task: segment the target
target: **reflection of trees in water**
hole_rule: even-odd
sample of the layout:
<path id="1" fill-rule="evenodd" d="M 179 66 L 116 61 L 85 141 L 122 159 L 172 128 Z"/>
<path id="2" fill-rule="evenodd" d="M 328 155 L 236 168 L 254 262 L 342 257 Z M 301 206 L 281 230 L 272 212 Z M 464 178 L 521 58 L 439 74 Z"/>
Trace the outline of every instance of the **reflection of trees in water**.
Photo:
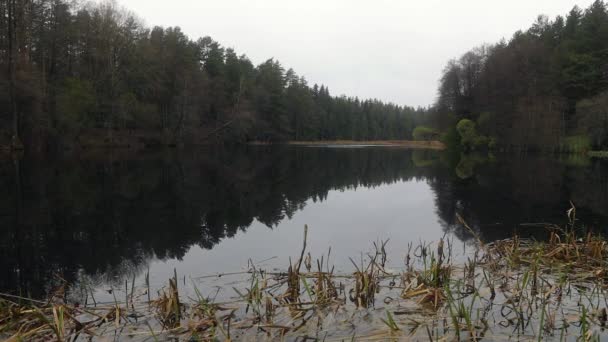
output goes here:
<path id="1" fill-rule="evenodd" d="M 461 239 L 470 238 L 470 234 L 460 226 L 456 219 L 456 213 L 460 214 L 481 236 L 484 240 L 489 241 L 511 237 L 517 231 L 520 235 L 542 238 L 547 235 L 547 231 L 539 225 L 526 225 L 526 223 L 545 223 L 566 224 L 566 212 L 572 200 L 578 208 L 580 222 L 589 228 L 604 230 L 608 211 L 608 165 L 601 162 L 572 163 L 552 157 L 531 156 L 509 157 L 501 156 L 495 160 L 483 162 L 476 156 L 471 174 L 467 177 L 462 177 L 458 170 L 458 166 L 462 167 L 462 158 L 457 165 L 455 173 L 456 177 L 441 177 L 429 179 L 429 183 L 435 192 L 437 212 L 445 229 L 453 232 Z M 469 163 L 470 159 L 463 162 Z"/>
<path id="2" fill-rule="evenodd" d="M 71 281 L 81 272 L 92 275 L 119 273 L 126 269 L 120 265 L 139 265 L 152 258 L 181 258 L 193 244 L 197 244 L 204 248 L 211 248 L 221 240 L 247 228 L 256 220 L 272 228 L 304 207 L 307 200 L 323 201 L 331 190 L 374 186 L 422 176 L 413 168 L 410 155 L 402 150 L 291 148 L 284 151 L 270 147 L 228 151 L 199 151 L 185 154 L 87 157 L 46 161 L 25 158 L 19 162 L 20 170 L 16 172 L 11 161 L 0 163 L 0 181 L 8 192 L 0 200 L 2 214 L 0 218 L 1 232 L 0 288 L 6 290 L 22 289 L 40 296 L 54 274 L 59 274 Z M 17 192 L 15 184 L 22 188 Z"/>
<path id="3" fill-rule="evenodd" d="M 197 151 L 189 153 L 147 154 L 60 159 L 46 162 L 25 158 L 19 162 L 17 172 L 13 161 L 0 163 L 0 180 L 6 192 L 0 199 L 0 289 L 14 291 L 20 287 L 35 296 L 41 296 L 54 273 L 60 274 L 71 282 L 82 272 L 97 279 L 119 277 L 124 273 L 140 272 L 151 258 L 181 258 L 193 244 L 209 249 L 223 239 L 245 230 L 256 220 L 272 228 L 304 207 L 308 200 L 323 201 L 330 191 L 372 187 L 410 179 L 427 180 L 436 195 L 436 210 L 443 226 L 464 240 L 469 234 L 455 223 L 455 214 L 459 213 L 487 240 L 509 236 L 516 225 L 523 222 L 552 222 L 563 219 L 570 197 L 578 204 L 600 213 L 608 202 L 604 166 L 595 163 L 584 169 L 549 159 L 525 158 L 487 163 L 477 160 L 470 176 L 462 180 L 455 170 L 460 158 L 428 151 L 408 151 L 397 149 L 259 148 Z"/>

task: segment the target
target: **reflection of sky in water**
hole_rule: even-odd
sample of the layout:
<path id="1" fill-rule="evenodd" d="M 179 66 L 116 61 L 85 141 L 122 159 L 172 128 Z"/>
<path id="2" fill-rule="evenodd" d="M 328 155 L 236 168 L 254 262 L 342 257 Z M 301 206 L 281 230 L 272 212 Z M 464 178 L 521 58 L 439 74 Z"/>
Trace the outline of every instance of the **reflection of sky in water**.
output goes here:
<path id="1" fill-rule="evenodd" d="M 273 230 L 256 221 L 246 232 L 240 232 L 233 238 L 228 238 L 222 241 L 211 250 L 204 250 L 197 246 L 193 246 L 182 260 L 153 261 L 150 266 L 151 282 L 154 287 L 163 286 L 172 275 L 175 267 L 180 276 L 193 277 L 228 272 L 246 271 L 249 257 L 255 262 L 264 261 L 260 267 L 270 271 L 276 268 L 284 271 L 288 265 L 290 256 L 295 262 L 302 248 L 303 228 L 306 223 L 309 227 L 307 251 L 311 253 L 313 260 L 327 254 L 328 248 L 332 247 L 330 263 L 336 266 L 336 272 L 351 272 L 353 268 L 349 256 L 358 262 L 362 254 L 372 250 L 374 241 L 390 239 L 387 247 L 389 268 L 403 268 L 408 242 L 416 244 L 420 241 L 437 242 L 444 234 L 435 211 L 434 195 L 426 181 L 410 181 L 370 188 L 359 187 L 357 190 L 331 191 L 323 202 L 309 200 L 303 210 L 297 211 L 290 221 L 287 217 Z"/>
<path id="2" fill-rule="evenodd" d="M 264 270 L 285 270 L 291 257 L 295 261 L 301 250 L 304 224 L 309 224 L 308 249 L 315 260 L 332 248 L 331 263 L 341 273 L 353 271 L 349 257 L 359 260 L 362 254 L 373 250 L 373 242 L 388 239 L 389 268 L 401 269 L 409 243 L 416 245 L 421 241 L 436 243 L 446 231 L 454 234 L 454 254 L 461 257 L 462 241 L 472 242 L 471 233 L 457 223 L 456 214 L 462 216 L 483 241 L 489 242 L 510 237 L 516 229 L 524 237 L 546 239 L 546 229 L 520 223 L 564 222 L 570 199 L 577 205 L 577 217 L 597 229 L 608 228 L 606 179 L 608 164 L 597 162 L 573 165 L 553 158 L 503 156 L 491 159 L 476 158 L 426 151 L 385 148 L 295 148 L 259 148 L 177 156 L 124 156 L 116 160 L 94 159 L 75 162 L 71 159 L 48 162 L 26 159 L 21 162 L 21 174 L 15 174 L 12 162 L 0 165 L 0 179 L 8 190 L 4 203 L 5 213 L 22 213 L 20 217 L 6 216 L 0 223 L 12 228 L 17 221 L 19 229 L 2 229 L 0 268 L 0 287 L 6 291 L 44 297 L 58 272 L 70 283 L 80 280 L 95 287 L 124 289 L 125 278 L 130 285 L 134 273 L 141 285 L 149 265 L 153 287 L 165 286 L 175 267 L 181 279 L 246 270 L 249 257 Z M 21 197 L 15 195 L 15 179 L 25 186 Z M 462 168 L 471 176 L 462 178 Z M 369 188 L 359 184 L 376 185 Z"/>

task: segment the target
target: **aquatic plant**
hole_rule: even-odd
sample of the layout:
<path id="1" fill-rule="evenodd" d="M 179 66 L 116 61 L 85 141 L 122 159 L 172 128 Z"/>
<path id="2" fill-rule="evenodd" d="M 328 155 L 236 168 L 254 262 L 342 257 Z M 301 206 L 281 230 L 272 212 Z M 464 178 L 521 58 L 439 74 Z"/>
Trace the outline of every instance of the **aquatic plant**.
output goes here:
<path id="1" fill-rule="evenodd" d="M 267 272 L 250 262 L 247 271 L 192 278 L 193 297 L 189 297 L 176 273 L 153 299 L 150 293 L 149 274 L 139 286 L 133 279 L 121 289 L 113 288 L 114 303 L 99 303 L 93 298 L 82 305 L 67 303 L 63 286 L 45 302 L 7 294 L 0 294 L 0 337 L 10 340 L 54 340 L 63 341 L 106 336 L 124 335 L 134 340 L 164 340 L 170 338 L 189 340 L 302 337 L 349 339 L 353 336 L 374 340 L 410 337 L 433 340 L 442 338 L 475 341 L 487 338 L 567 339 L 596 340 L 606 336 L 608 275 L 604 267 L 608 261 L 608 241 L 602 236 L 576 229 L 576 211 L 573 207 L 568 213 L 570 223 L 566 227 L 548 226 L 549 238 L 545 241 L 526 240 L 516 236 L 506 240 L 484 243 L 460 216 L 456 219 L 475 236 L 475 249 L 467 254 L 466 260 L 455 262 L 449 237 L 445 236 L 436 243 L 409 244 L 402 271 L 388 270 L 387 241 L 374 242 L 372 251 L 353 264 L 353 272 L 337 274 L 329 261 L 331 250 L 315 260 L 307 250 L 308 226 L 304 230 L 303 247 L 295 263 L 290 261 L 286 272 Z M 230 278 L 243 286 L 233 286 L 236 297 L 229 301 L 220 302 L 202 294 L 200 279 L 209 277 Z"/>

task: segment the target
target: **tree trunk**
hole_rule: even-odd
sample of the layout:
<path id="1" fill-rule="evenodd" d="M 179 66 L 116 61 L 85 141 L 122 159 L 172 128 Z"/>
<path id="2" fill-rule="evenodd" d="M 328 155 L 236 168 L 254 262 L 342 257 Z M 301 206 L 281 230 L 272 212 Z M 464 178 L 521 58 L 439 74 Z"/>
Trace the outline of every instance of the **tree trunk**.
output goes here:
<path id="1" fill-rule="evenodd" d="M 10 110 L 12 114 L 12 129 L 11 148 L 14 150 L 23 150 L 23 146 L 19 132 L 19 123 L 20 119 L 16 95 L 16 74 L 19 45 L 19 39 L 17 29 L 18 25 L 17 6 L 21 6 L 22 4 L 17 5 L 18 0 L 10 0 L 9 9 L 9 89 L 9 100 Z"/>
<path id="2" fill-rule="evenodd" d="M 16 13 L 16 0 L 9 0 L 8 7 L 8 65 L 9 87 L 9 109 L 12 118 L 11 145 L 11 149 L 22 149 L 23 147 L 19 138 L 19 121 L 16 97 L 16 58 L 17 52 Z"/>
<path id="3" fill-rule="evenodd" d="M 187 103 L 187 94 L 188 88 L 187 79 L 184 80 L 184 85 L 182 97 L 180 115 L 176 126 L 174 131 L 173 138 L 173 142 L 177 147 L 182 141 L 181 141 L 183 130 L 183 126 L 185 115 Z"/>

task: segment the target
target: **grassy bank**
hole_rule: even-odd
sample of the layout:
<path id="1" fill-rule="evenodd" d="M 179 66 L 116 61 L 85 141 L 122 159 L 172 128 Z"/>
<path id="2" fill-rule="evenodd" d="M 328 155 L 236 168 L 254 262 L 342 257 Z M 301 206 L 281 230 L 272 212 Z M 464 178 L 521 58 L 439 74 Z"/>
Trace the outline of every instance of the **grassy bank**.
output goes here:
<path id="1" fill-rule="evenodd" d="M 366 140 L 362 141 L 348 140 L 323 140 L 319 141 L 289 141 L 285 143 L 289 145 L 310 146 L 381 146 L 396 147 L 411 148 L 432 149 L 441 150 L 445 149 L 445 145 L 438 141 L 421 141 L 399 140 Z M 252 145 L 266 145 L 269 143 L 261 142 L 251 142 Z"/>
<path id="2" fill-rule="evenodd" d="M 589 157 L 594 158 L 608 158 L 608 151 L 589 151 L 587 154 Z"/>
<path id="3" fill-rule="evenodd" d="M 58 292 L 45 302 L 0 294 L 0 338 L 11 340 L 65 340 L 95 338 L 128 338 L 132 340 L 241 340 L 311 339 L 318 340 L 397 340 L 407 338 L 426 340 L 478 340 L 485 339 L 544 340 L 598 340 L 605 336 L 608 275 L 605 266 L 608 259 L 608 241 L 597 235 L 576 233 L 571 226 L 562 229 L 551 225 L 547 240 L 543 242 L 524 240 L 519 237 L 487 244 L 477 239 L 466 260 L 457 261 L 452 254 L 453 240 L 447 239 L 431 243 L 403 246 L 405 256 L 401 270 L 388 268 L 387 242 L 377 242 L 365 257 L 352 259 L 352 272 L 338 274 L 330 262 L 331 250 L 315 259 L 307 251 L 307 228 L 305 230 L 302 250 L 288 263 L 286 270 L 269 272 L 250 264 L 247 271 L 208 276 L 224 280 L 224 290 L 233 292 L 232 299 L 220 302 L 204 294 L 215 290 L 195 287 L 194 296 L 181 293 L 187 282 L 202 278 L 182 278 L 176 274 L 163 289 L 152 295 L 147 276 L 145 283 L 125 282 L 124 288 L 113 288 L 114 302 L 99 303 L 87 293 L 84 303 L 67 303 L 64 293 Z"/>

